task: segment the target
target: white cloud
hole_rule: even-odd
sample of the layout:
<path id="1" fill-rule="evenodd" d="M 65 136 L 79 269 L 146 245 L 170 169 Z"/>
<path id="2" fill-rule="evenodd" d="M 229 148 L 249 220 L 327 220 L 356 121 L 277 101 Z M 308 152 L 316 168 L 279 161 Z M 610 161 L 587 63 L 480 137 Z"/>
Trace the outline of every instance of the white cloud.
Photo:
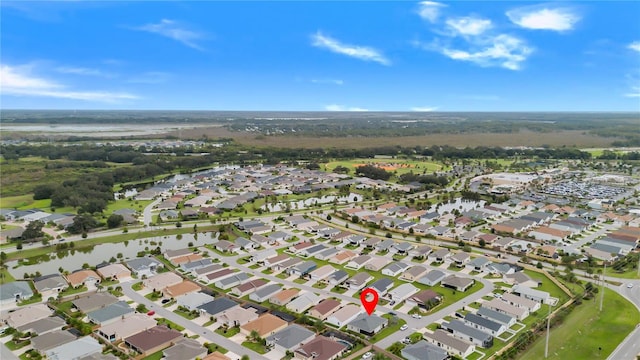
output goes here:
<path id="1" fill-rule="evenodd" d="M 320 84 L 324 84 L 343 85 L 344 83 L 344 81 L 340 79 L 311 79 L 312 84 L 313 83 Z"/>
<path id="2" fill-rule="evenodd" d="M 446 20 L 446 25 L 456 33 L 462 35 L 479 35 L 492 28 L 492 24 L 491 20 L 474 17 L 462 17 L 460 18 L 450 18 Z"/>
<path id="3" fill-rule="evenodd" d="M 627 46 L 627 48 L 635 51 L 640 52 L 640 41 L 635 41 L 631 43 Z"/>
<path id="4" fill-rule="evenodd" d="M 412 106 L 411 111 L 420 112 L 430 112 L 434 111 L 438 109 L 438 107 L 413 107 Z"/>
<path id="5" fill-rule="evenodd" d="M 348 111 L 357 112 L 364 112 L 369 111 L 368 109 L 357 107 L 347 107 L 342 105 L 334 104 L 330 104 L 332 105 L 327 105 L 325 106 L 325 110 L 330 111 L 340 111 L 344 112 Z"/>
<path id="6" fill-rule="evenodd" d="M 312 45 L 316 47 L 323 48 L 333 52 L 366 61 L 371 61 L 386 65 L 390 65 L 391 63 L 383 54 L 376 49 L 370 47 L 344 44 L 337 40 L 325 35 L 318 31 L 317 33 L 312 35 Z"/>
<path id="7" fill-rule="evenodd" d="M 113 77 L 113 75 L 104 72 L 98 69 L 87 68 L 79 67 L 59 67 L 55 69 L 58 73 L 88 76 L 109 77 Z"/>
<path id="8" fill-rule="evenodd" d="M 522 61 L 523 63 L 533 51 L 523 40 L 507 34 L 500 34 L 500 35 L 483 38 L 474 39 L 469 50 L 464 50 L 454 49 L 447 47 L 442 47 L 438 50 L 446 56 L 455 60 L 468 61 L 484 67 L 493 67 L 497 66 L 512 70 L 520 70 Z"/>
<path id="9" fill-rule="evenodd" d="M 129 100 L 138 99 L 139 97 L 133 94 L 102 91 L 80 91 L 69 89 L 63 85 L 47 79 L 34 76 L 30 74 L 32 66 L 16 66 L 2 65 L 0 68 L 0 93 L 3 95 L 47 97 L 112 103 L 124 100 Z"/>
<path id="10" fill-rule="evenodd" d="M 580 17 L 573 9 L 565 7 L 549 7 L 546 5 L 536 5 L 532 6 L 527 6 L 511 10 L 506 13 L 507 17 L 514 23 L 519 26 L 524 28 L 540 30 L 565 31 L 573 29 L 574 25 L 580 20 Z"/>
<path id="11" fill-rule="evenodd" d="M 629 93 L 624 94 L 625 97 L 629 97 L 636 98 L 636 97 L 640 98 L 640 86 L 632 86 Z"/>
<path id="12" fill-rule="evenodd" d="M 440 14 L 440 10 L 447 5 L 441 3 L 430 1 L 423 1 L 419 3 L 419 8 L 418 13 L 420 17 L 432 23 L 436 22 Z"/>
<path id="13" fill-rule="evenodd" d="M 132 28 L 135 30 L 144 31 L 161 35 L 179 42 L 189 47 L 199 50 L 204 50 L 201 46 L 197 44 L 197 40 L 203 39 L 203 34 L 181 27 L 179 23 L 173 20 L 163 19 L 159 23 L 153 24 L 148 24 Z"/>

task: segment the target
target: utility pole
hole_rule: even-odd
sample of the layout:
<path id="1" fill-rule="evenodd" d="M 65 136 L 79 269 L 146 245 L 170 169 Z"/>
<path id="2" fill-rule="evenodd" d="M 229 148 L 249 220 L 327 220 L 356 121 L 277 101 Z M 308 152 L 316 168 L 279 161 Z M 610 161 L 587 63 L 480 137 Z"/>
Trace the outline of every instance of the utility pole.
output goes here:
<path id="1" fill-rule="evenodd" d="M 545 358 L 549 357 L 548 356 L 548 347 L 549 341 L 550 323 L 550 313 L 551 305 L 548 305 L 548 309 L 547 326 L 546 333 L 545 352 Z"/>
<path id="2" fill-rule="evenodd" d="M 602 311 L 604 295 L 605 278 L 606 270 L 606 260 L 604 263 L 604 269 L 602 277 L 601 296 L 601 298 L 599 310 L 600 312 Z"/>

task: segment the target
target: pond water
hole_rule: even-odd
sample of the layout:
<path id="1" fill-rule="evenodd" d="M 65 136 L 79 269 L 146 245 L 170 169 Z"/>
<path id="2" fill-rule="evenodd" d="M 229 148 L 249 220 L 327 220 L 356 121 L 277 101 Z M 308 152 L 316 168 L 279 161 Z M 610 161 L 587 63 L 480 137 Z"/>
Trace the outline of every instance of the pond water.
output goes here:
<path id="1" fill-rule="evenodd" d="M 114 198 L 115 200 L 122 199 L 126 199 L 133 196 L 137 195 L 138 193 L 137 189 L 133 188 L 134 189 L 129 189 L 124 191 L 124 193 L 122 192 L 118 192 L 114 193 Z"/>
<path id="2" fill-rule="evenodd" d="M 363 196 L 355 193 L 351 193 L 347 196 L 337 197 L 334 195 L 328 195 L 320 197 L 314 197 L 303 200 L 287 202 L 293 210 L 299 209 L 303 209 L 312 206 L 317 203 L 322 204 L 332 203 L 336 199 L 339 204 L 353 203 L 362 200 Z M 283 211 L 286 207 L 286 202 L 280 202 L 276 204 L 267 204 L 262 206 L 261 208 L 268 211 L 273 212 Z"/>
<path id="3" fill-rule="evenodd" d="M 110 243 L 97 245 L 92 248 L 68 250 L 50 253 L 50 261 L 44 261 L 38 264 L 15 267 L 19 263 L 16 261 L 7 262 L 9 272 L 15 277 L 21 278 L 25 272 L 30 274 L 38 271 L 44 275 L 53 273 L 57 273 L 60 267 L 71 272 L 75 270 L 81 269 L 84 263 L 94 266 L 103 262 L 108 262 L 111 257 L 117 257 L 117 253 L 122 253 L 124 260 L 132 259 L 137 257 L 138 252 L 143 251 L 147 248 L 150 250 L 160 246 L 163 252 L 166 250 L 174 250 L 188 247 L 188 243 L 192 242 L 194 246 L 200 246 L 211 243 L 213 239 L 211 233 L 199 233 L 196 240 L 193 234 L 183 234 L 180 240 L 177 235 L 159 236 L 141 239 L 131 240 L 119 243 Z"/>
<path id="4" fill-rule="evenodd" d="M 464 200 L 461 198 L 456 198 L 455 202 L 442 205 L 438 208 L 437 212 L 440 214 L 447 212 L 451 212 L 452 210 L 457 209 L 462 212 L 474 209 L 479 207 L 483 207 L 487 201 L 482 200 L 480 201 L 476 201 Z M 428 211 L 431 212 L 436 211 L 436 205 L 432 205 Z"/>

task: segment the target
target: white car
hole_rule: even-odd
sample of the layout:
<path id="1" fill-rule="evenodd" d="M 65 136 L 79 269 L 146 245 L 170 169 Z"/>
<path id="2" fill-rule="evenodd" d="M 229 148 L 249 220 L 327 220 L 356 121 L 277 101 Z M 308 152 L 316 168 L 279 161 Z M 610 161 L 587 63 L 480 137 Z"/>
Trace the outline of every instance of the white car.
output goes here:
<path id="1" fill-rule="evenodd" d="M 367 353 L 363 354 L 362 359 L 368 359 L 372 358 L 373 354 L 370 352 L 365 352 Z"/>
<path id="2" fill-rule="evenodd" d="M 404 324 L 406 325 L 402 325 L 400 328 L 401 331 L 404 331 L 408 329 L 408 325 Z"/>
<path id="3" fill-rule="evenodd" d="M 629 283 L 628 285 L 627 283 L 627 288 L 632 288 L 633 287 L 633 283 Z"/>
<path id="4" fill-rule="evenodd" d="M 422 316 L 418 314 L 414 314 L 413 313 L 412 318 L 417 319 L 421 319 L 422 317 Z"/>

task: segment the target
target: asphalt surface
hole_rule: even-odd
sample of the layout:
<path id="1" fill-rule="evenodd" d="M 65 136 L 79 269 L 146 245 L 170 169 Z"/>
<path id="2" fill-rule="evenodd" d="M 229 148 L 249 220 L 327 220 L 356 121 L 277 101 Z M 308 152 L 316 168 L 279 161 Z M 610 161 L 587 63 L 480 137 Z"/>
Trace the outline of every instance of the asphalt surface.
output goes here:
<path id="1" fill-rule="evenodd" d="M 635 330 L 626 337 L 611 354 L 607 359 L 610 360 L 635 360 L 637 355 L 640 354 L 640 324 L 638 324 Z M 610 288 L 614 290 L 629 300 L 640 310 L 640 280 L 624 280 L 624 283 L 620 286 L 616 287 L 610 286 Z M 632 288 L 627 287 L 629 283 L 632 284 Z M 623 279 L 617 279 L 617 281 L 623 281 Z M 606 307 L 606 302 L 602 305 Z"/>

